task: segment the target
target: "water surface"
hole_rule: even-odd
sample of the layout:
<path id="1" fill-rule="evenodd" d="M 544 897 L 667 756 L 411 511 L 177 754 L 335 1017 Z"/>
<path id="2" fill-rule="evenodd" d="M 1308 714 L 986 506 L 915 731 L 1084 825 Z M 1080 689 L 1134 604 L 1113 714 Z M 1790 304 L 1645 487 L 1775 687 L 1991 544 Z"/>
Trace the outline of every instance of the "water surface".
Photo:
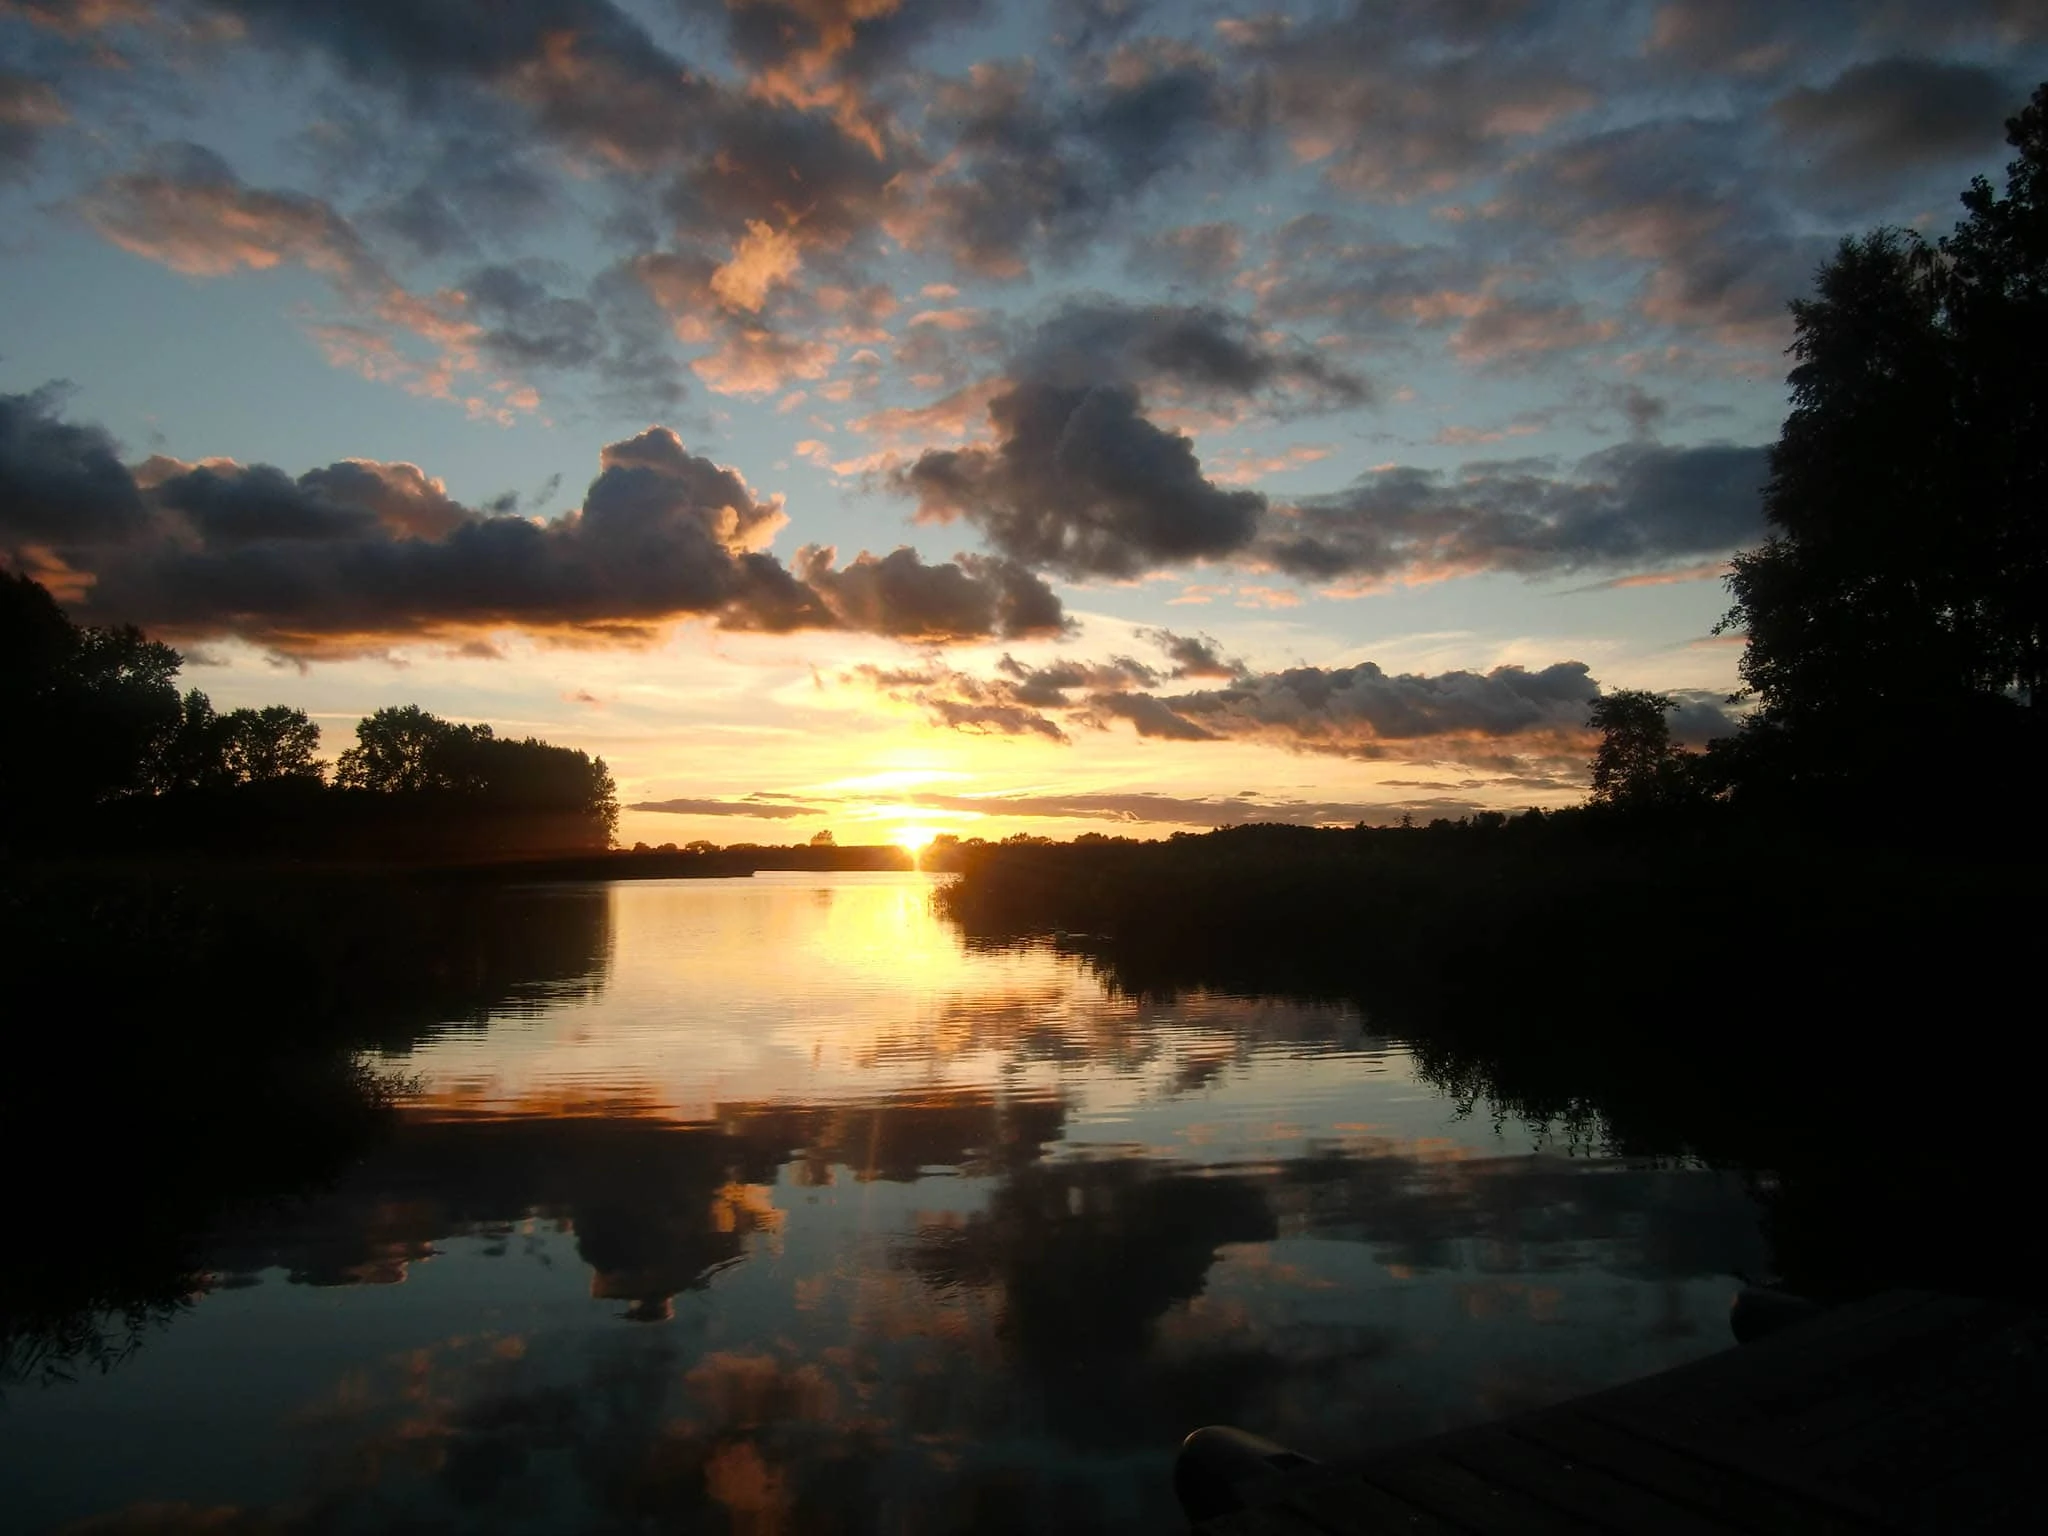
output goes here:
<path id="1" fill-rule="evenodd" d="M 15 1384 L 0 1403 L 0 1521 L 25 1530 L 733 1530 L 738 1532 L 1175 1529 L 1168 1475 L 1174 1444 L 1200 1423 L 1234 1422 L 1325 1457 L 1493 1416 L 1652 1371 L 1724 1346 L 1733 1276 L 1763 1267 L 1755 1210 L 1735 1177 L 1685 1165 L 1632 1164 L 1445 1098 L 1355 1011 L 1272 999 L 1117 997 L 1078 961 L 1045 948 L 976 953 L 931 912 L 923 876 L 769 876 L 525 890 L 509 901 L 548 959 L 477 1016 L 450 1021 L 378 1063 L 413 1080 L 394 1123 L 331 1188 L 220 1219 L 206 1237 L 202 1293 L 113 1368 L 54 1385 Z"/>

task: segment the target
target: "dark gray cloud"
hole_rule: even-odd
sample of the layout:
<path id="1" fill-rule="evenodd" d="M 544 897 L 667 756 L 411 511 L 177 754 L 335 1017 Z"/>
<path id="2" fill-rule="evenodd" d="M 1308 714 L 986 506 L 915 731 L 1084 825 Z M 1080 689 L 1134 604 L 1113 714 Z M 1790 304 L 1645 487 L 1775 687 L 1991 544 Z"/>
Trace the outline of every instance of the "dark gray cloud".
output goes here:
<path id="1" fill-rule="evenodd" d="M 918 792 L 904 796 L 906 803 L 925 808 L 1003 817 L 1100 820 L 1114 822 L 1213 827 L 1259 823 L 1308 824 L 1352 824 L 1384 814 L 1383 804 L 1264 799 L 1249 791 L 1230 797 L 1183 797 L 1143 792 L 965 796 Z"/>
<path id="2" fill-rule="evenodd" d="M 846 680 L 857 681 L 881 695 L 922 708 L 935 723 L 974 734 L 1018 736 L 1035 735 L 1065 743 L 1069 736 L 1045 711 L 1021 700 L 1019 683 L 1010 677 L 983 679 L 934 663 L 919 667 L 891 669 L 859 664 L 843 675 Z"/>
<path id="3" fill-rule="evenodd" d="M 1763 157 L 1754 128 L 1742 122 L 1702 118 L 1663 118 L 1567 141 L 1531 156 L 1509 178 L 1503 209 L 1567 242 L 1579 256 L 1615 260 L 1644 273 L 1636 305 L 1646 319 L 1672 327 L 1775 336 L 1786 327 L 1785 304 L 1808 289 L 1812 271 L 1831 249 L 1833 239 L 1796 228 L 1773 178 L 1757 164 Z"/>
<path id="4" fill-rule="evenodd" d="M 793 565 L 797 580 L 826 606 L 836 627 L 910 640 L 942 641 L 973 636 L 1023 636 L 1061 633 L 1068 627 L 1059 598 L 1042 579 L 1015 561 L 967 554 L 944 564 L 928 564 L 907 545 L 878 558 L 864 553 L 843 568 L 835 568 L 835 551 L 826 546 L 800 549 Z"/>
<path id="5" fill-rule="evenodd" d="M 1178 713 L 1170 702 L 1148 693 L 1104 693 L 1091 695 L 1087 700 L 1086 718 L 1097 724 L 1109 719 L 1127 720 L 1139 737 L 1186 741 L 1221 740 L 1221 734 Z"/>
<path id="6" fill-rule="evenodd" d="M 54 557 L 92 580 L 82 612 L 192 635 L 237 635 L 293 654 L 351 649 L 369 640 L 445 635 L 492 625 L 570 631 L 598 639 L 641 639 L 666 620 L 694 614 L 743 630 L 849 629 L 932 642 L 1059 633 L 1065 624 L 1057 597 L 1030 571 L 981 556 L 929 565 L 908 549 L 838 567 L 830 549 L 805 548 L 791 571 L 764 550 L 784 520 L 779 500 L 759 498 L 736 472 L 690 452 L 664 427 L 609 445 L 579 508 L 551 522 L 464 508 L 415 466 L 349 460 L 295 477 L 271 466 L 153 460 L 130 472 L 103 431 L 61 421 L 50 394 L 0 397 L 0 489 L 5 491 L 5 552 L 19 560 Z"/>
<path id="7" fill-rule="evenodd" d="M 1267 504 L 1259 493 L 1220 487 L 1204 474 L 1190 438 L 1157 425 L 1146 413 L 1141 383 L 1162 393 L 1202 402 L 1287 401 L 1355 404 L 1367 394 L 1364 383 L 1304 348 L 1274 344 L 1236 316 L 1208 307 L 1129 305 L 1098 299 L 1069 302 L 1041 322 L 1017 345 L 987 410 L 996 445 L 927 451 L 897 476 L 898 486 L 917 496 L 922 518 L 942 521 L 965 517 L 1004 555 L 1071 576 L 1129 577 L 1162 565 L 1227 557 L 1250 544 Z"/>
<path id="8" fill-rule="evenodd" d="M 81 539 L 94 542 L 120 540 L 142 531 L 149 519 L 141 496 L 112 436 L 96 425 L 67 423 L 58 416 L 64 391 L 54 385 L 25 396 L 0 394 L 0 537 L 15 548 Z"/>
<path id="9" fill-rule="evenodd" d="M 1795 6 L 1772 0 L 1662 0 L 1650 24 L 1650 54 L 1685 66 L 1723 71 L 1739 77 L 1771 77 L 1796 69 L 1816 56 L 1829 59 L 1856 45 L 1897 48 L 1961 42 L 2023 44 L 2048 40 L 2048 12 L 2035 0 L 1887 0 L 1881 5 L 1859 0 L 1803 0 Z"/>
<path id="10" fill-rule="evenodd" d="M 699 816 L 747 817 L 774 820 L 796 819 L 829 813 L 830 807 L 776 800 L 772 801 L 751 798 L 736 800 L 708 798 L 673 798 L 664 800 L 639 802 L 626 806 L 628 810 Z"/>
<path id="11" fill-rule="evenodd" d="M 798 225 L 812 250 L 835 250 L 871 236 L 887 208 L 891 185 L 928 164 L 914 146 L 893 131 L 864 140 L 834 118 L 743 97 L 725 99 L 706 115 L 697 139 L 702 151 L 688 158 L 666 195 L 665 209 L 680 227 L 736 230 L 753 218 Z"/>
<path id="12" fill-rule="evenodd" d="M 1361 3 L 1298 23 L 1282 18 L 1225 25 L 1237 57 L 1256 71 L 1261 107 L 1301 157 L 1321 163 L 1330 182 L 1343 190 L 1405 199 L 1447 191 L 1500 164 L 1522 140 L 1592 108 L 1599 96 L 1576 68 L 1585 48 L 1574 27 L 1554 26 L 1558 7 L 1521 0 L 1475 0 L 1451 5 Z"/>
<path id="13" fill-rule="evenodd" d="M 1068 739 L 1069 727 L 1102 729 L 1126 721 L 1141 736 L 1184 741 L 1253 741 L 1300 751 L 1372 760 L 1400 758 L 1456 763 L 1538 789 L 1571 788 L 1583 783 L 1591 736 L 1585 720 L 1600 687 L 1582 662 L 1566 661 L 1536 670 L 1508 664 L 1483 673 L 1463 670 L 1434 674 L 1390 674 L 1371 662 L 1338 668 L 1298 667 L 1265 673 L 1235 668 L 1221 686 L 1180 692 L 1162 691 L 1148 668 L 1119 659 L 1107 664 L 1075 662 L 1032 668 L 1007 660 L 994 677 L 980 677 L 938 664 L 895 670 L 859 667 L 845 675 L 885 696 L 922 708 L 935 722 L 978 732 Z M 1733 732 L 1734 721 L 1713 694 L 1681 692 L 1676 734 L 1690 744 Z"/>
<path id="14" fill-rule="evenodd" d="M 1211 61 L 1186 49 L 1146 57 L 1126 52 L 1120 71 L 1077 81 L 1021 64 L 981 63 L 969 77 L 941 85 L 926 114 L 926 129 L 952 151 L 933 173 L 906 185 L 891 218 L 894 229 L 910 243 L 944 250 L 961 268 L 989 277 L 1021 277 L 1038 254 L 1067 258 L 1132 211 L 1133 201 L 1170 172 L 1186 166 L 1229 126 L 1237 110 L 1230 88 Z"/>
<path id="15" fill-rule="evenodd" d="M 1211 400 L 1262 397 L 1272 409 L 1293 412 L 1350 407 L 1364 403 L 1372 394 L 1366 381 L 1305 346 L 1280 342 L 1262 333 L 1244 316 L 1208 305 L 1135 305 L 1103 298 L 1070 299 L 1041 320 L 1018 345 L 1008 369 L 1010 377 L 1073 387 L 1108 381 L 1160 385 L 1179 395 Z"/>
<path id="16" fill-rule="evenodd" d="M 1254 675 L 1219 688 L 1175 695 L 1163 700 L 1177 714 L 1220 736 L 1261 738 L 1309 750 L 1364 757 L 1417 753 L 1469 754 L 1460 760 L 1494 762 L 1509 754 L 1500 744 L 1519 738 L 1576 740 L 1583 732 L 1588 705 L 1600 690 L 1583 662 L 1562 662 L 1537 670 L 1505 665 L 1484 673 L 1459 670 L 1440 674 L 1389 674 L 1370 662 L 1339 668 L 1301 667 Z"/>
<path id="17" fill-rule="evenodd" d="M 1348 490 L 1276 510 L 1261 531 L 1255 553 L 1282 571 L 1306 579 L 1451 576 L 1489 569 L 1538 574 L 1596 567 L 1650 567 L 1689 557 L 1726 553 L 1762 533 L 1761 490 L 1768 477 L 1767 448 L 1724 444 L 1687 448 L 1635 441 L 1594 454 L 1563 477 L 1543 466 L 1475 463 L 1456 476 L 1406 466 L 1371 473 Z"/>
<path id="18" fill-rule="evenodd" d="M 588 373 L 601 400 L 637 411 L 673 409 L 687 394 L 666 318 L 639 283 L 617 268 L 608 270 L 578 291 L 558 292 L 553 284 L 574 284 L 574 279 L 544 263 L 479 267 L 459 280 L 463 317 L 482 328 L 473 343 L 485 357 L 522 378 L 548 373 Z"/>
<path id="19" fill-rule="evenodd" d="M 1158 646 L 1169 656 L 1172 666 L 1170 676 L 1176 679 L 1216 679 L 1241 677 L 1248 672 L 1243 662 L 1222 657 L 1215 639 L 1208 636 L 1185 636 L 1163 628 L 1140 630 L 1141 637 Z"/>
<path id="20" fill-rule="evenodd" d="M 689 141 L 698 118 L 717 93 L 711 82 L 656 44 L 642 25 L 608 0 L 523 0 L 501 5 L 472 0 L 207 0 L 213 9 L 235 17 L 256 42 L 289 51 L 317 53 L 368 87 L 399 90 L 415 109 L 460 115 L 468 107 L 461 88 L 485 88 L 520 103 L 545 132 L 618 165 L 647 166 L 670 160 Z"/>
<path id="21" fill-rule="evenodd" d="M 1732 735 L 1739 722 L 1738 716 L 1732 712 L 1728 695 L 1705 690 L 1676 689 L 1665 691 L 1679 706 L 1667 717 L 1673 739 L 1683 746 L 1698 748 L 1715 739 Z"/>
<path id="22" fill-rule="evenodd" d="M 1797 87 L 1775 102 L 1773 113 L 1800 152 L 1814 156 L 1814 172 L 1824 179 L 1847 178 L 1859 181 L 1888 177 L 1919 165 L 1987 155 L 2003 142 L 2003 124 L 2013 102 L 2025 94 L 2023 85 L 2001 71 L 1974 64 L 1920 57 L 1895 57 L 1855 65 L 1825 85 Z"/>
<path id="23" fill-rule="evenodd" d="M 1014 701 L 1036 708 L 1066 707 L 1069 693 L 1078 688 L 1096 692 L 1155 686 L 1161 681 L 1158 671 L 1130 657 L 1117 656 L 1104 663 L 1061 659 L 1040 667 L 1031 667 L 1006 654 L 997 664 L 997 672 L 1011 681 Z"/>
<path id="24" fill-rule="evenodd" d="M 921 516 L 935 521 L 963 517 L 975 524 L 996 549 L 1030 564 L 1074 577 L 1131 577 L 1159 566 L 1228 556 L 1249 544 L 1266 504 L 1257 492 L 1223 489 L 1205 478 L 1189 438 L 1161 428 L 1142 415 L 1138 391 L 1128 384 L 1073 388 L 1031 381 L 1015 385 L 991 401 L 988 414 L 1000 440 L 997 446 L 928 451 L 902 474 L 901 483 L 918 496 Z"/>

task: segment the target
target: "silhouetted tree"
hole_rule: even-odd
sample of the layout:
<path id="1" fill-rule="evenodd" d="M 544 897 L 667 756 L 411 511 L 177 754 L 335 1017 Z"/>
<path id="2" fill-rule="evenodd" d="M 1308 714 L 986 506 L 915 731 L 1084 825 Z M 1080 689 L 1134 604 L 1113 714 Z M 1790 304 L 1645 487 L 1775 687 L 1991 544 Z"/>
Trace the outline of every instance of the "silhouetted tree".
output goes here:
<path id="1" fill-rule="evenodd" d="M 0 815 L 18 828 L 53 828 L 78 807 L 149 789 L 149 767 L 162 741 L 176 729 L 181 712 L 174 679 L 182 659 L 172 647 L 149 640 L 135 627 L 78 627 L 69 620 L 46 589 L 26 576 L 0 572 L 0 719 L 6 720 L 5 745 L 0 747 Z"/>
<path id="2" fill-rule="evenodd" d="M 321 782 L 325 768 L 316 757 L 321 731 L 302 710 L 282 705 L 237 709 L 219 716 L 205 693 L 194 688 L 183 697 L 178 725 L 161 745 L 150 776 L 157 789 L 216 789 L 289 780 Z"/>
<path id="3" fill-rule="evenodd" d="M 1593 761 L 1591 800 L 1593 804 L 1640 809 L 1676 804 L 1699 796 L 1691 770 L 1697 757 L 1673 744 L 1666 715 L 1679 706 L 1670 696 L 1643 690 L 1619 690 L 1593 700 L 1588 726 L 1603 733 Z"/>
<path id="4" fill-rule="evenodd" d="M 1749 754 L 1802 775 L 1853 773 L 1895 758 L 1903 738 L 1977 730 L 2009 710 L 2010 693 L 2040 700 L 2048 603 L 2048 115 L 2048 84 L 2007 128 L 2017 151 L 2002 199 L 1980 178 L 1965 195 L 1966 219 L 1935 247 L 1908 231 L 1882 230 L 1846 242 L 1817 276 L 1816 297 L 1795 303 L 1791 410 L 1773 454 L 1765 501 L 1773 536 L 1733 561 L 1728 628 L 1748 631 L 1740 675 L 1760 704 L 1751 732 L 1783 734 L 1786 748 Z"/>
<path id="5" fill-rule="evenodd" d="M 337 762 L 336 783 L 341 787 L 390 793 L 436 789 L 476 789 L 482 784 L 473 747 L 494 737 L 490 725 L 462 725 L 446 721 L 414 705 L 382 708 L 357 724 L 357 745 L 344 751 Z"/>
<path id="6" fill-rule="evenodd" d="M 477 814 L 506 826 L 515 820 L 554 826 L 538 840 L 551 846 L 606 847 L 615 831 L 618 813 L 614 781 L 602 759 L 535 739 L 499 739 L 488 724 L 461 725 L 411 705 L 381 709 L 358 723 L 356 746 L 341 753 L 336 772 L 337 787 L 397 795 L 451 794 Z"/>

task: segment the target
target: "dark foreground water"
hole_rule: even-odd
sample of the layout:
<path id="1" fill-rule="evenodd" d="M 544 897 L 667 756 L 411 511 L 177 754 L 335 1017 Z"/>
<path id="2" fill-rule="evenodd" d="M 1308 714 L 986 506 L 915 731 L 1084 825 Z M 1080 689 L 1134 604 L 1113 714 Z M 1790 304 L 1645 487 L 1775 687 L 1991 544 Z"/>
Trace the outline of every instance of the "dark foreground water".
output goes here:
<path id="1" fill-rule="evenodd" d="M 375 1063 L 415 1089 L 339 1181 L 293 1201 L 230 1209 L 209 1226 L 195 1298 L 108 1368 L 32 1373 L 0 1397 L 0 1523 L 13 1530 L 1056 1531 L 1176 1528 L 1168 1471 L 1178 1438 L 1204 1422 L 1232 1422 L 1329 1456 L 1550 1401 L 1724 1348 L 1735 1276 L 1764 1269 L 1756 1212 L 1738 1178 L 1695 1167 L 1625 1163 L 1446 1099 L 1419 1079 L 1407 1051 L 1344 1009 L 1198 995 L 1160 1004 L 1111 995 L 1080 963 L 1045 950 L 977 954 L 933 916 L 922 876 L 768 877 L 533 890 L 512 898 L 549 960 L 484 1016 L 454 1021 Z M 105 1222 L 125 1220 L 118 1180 L 108 1183 Z"/>

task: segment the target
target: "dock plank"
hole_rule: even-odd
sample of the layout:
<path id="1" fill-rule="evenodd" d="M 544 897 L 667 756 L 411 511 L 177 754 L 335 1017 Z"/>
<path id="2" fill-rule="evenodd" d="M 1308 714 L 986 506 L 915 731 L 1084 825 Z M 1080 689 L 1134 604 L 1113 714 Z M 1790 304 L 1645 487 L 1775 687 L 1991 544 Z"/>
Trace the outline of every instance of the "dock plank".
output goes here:
<path id="1" fill-rule="evenodd" d="M 1460 1463 L 1479 1476 L 1520 1490 L 1566 1513 L 1583 1526 L 1618 1533 L 1653 1532 L 1669 1536 L 1753 1536 L 1719 1511 L 1711 1513 L 1611 1474 L 1603 1469 L 1502 1429 L 1474 1436 L 1453 1453 Z"/>
<path id="2" fill-rule="evenodd" d="M 1237 1524 L 1203 1526 L 1213 1536 L 1356 1536 L 1595 1532 L 1657 1536 L 1873 1536 L 2033 1529 L 2043 1503 L 2034 1469 L 2038 1424 L 2048 1417 L 2048 1321 L 2040 1314 L 1963 1298 L 1900 1292 L 1836 1311 L 1752 1344 L 1564 1404 L 1374 1454 L 1349 1465 L 1285 1474 Z"/>
<path id="3" fill-rule="evenodd" d="M 1467 1536 L 1463 1528 L 1357 1477 L 1333 1478 L 1325 1482 L 1305 1485 L 1291 1494 L 1288 1503 L 1334 1536 Z"/>
<path id="4" fill-rule="evenodd" d="M 1469 1531 L 1512 1530 L 1534 1536 L 1579 1536 L 1585 1526 L 1560 1510 L 1521 1491 L 1480 1476 L 1440 1453 L 1409 1459 L 1391 1459 L 1368 1464 L 1362 1474 L 1370 1483 Z"/>
<path id="5" fill-rule="evenodd" d="M 1505 1433 L 1528 1439 L 1656 1491 L 1677 1502 L 1708 1511 L 1757 1536 L 1876 1536 L 1892 1528 L 1827 1500 L 1827 1496 L 1693 1455 L 1568 1408 L 1522 1418 L 1502 1427 Z"/>
<path id="6" fill-rule="evenodd" d="M 1319 1481 L 1302 1476 L 1288 1495 L 1288 1505 L 1336 1536 L 1467 1536 L 1463 1528 L 1355 1476 L 1331 1470 Z"/>

